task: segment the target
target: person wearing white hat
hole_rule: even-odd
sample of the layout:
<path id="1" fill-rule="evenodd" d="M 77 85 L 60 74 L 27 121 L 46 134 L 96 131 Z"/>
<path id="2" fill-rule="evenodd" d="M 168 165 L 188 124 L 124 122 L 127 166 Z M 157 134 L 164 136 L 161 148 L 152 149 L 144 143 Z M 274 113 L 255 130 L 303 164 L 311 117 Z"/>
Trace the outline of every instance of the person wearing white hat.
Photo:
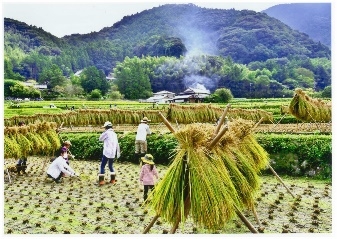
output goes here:
<path id="1" fill-rule="evenodd" d="M 101 186 L 105 184 L 104 178 L 105 172 L 105 167 L 107 163 L 110 171 L 110 182 L 111 184 L 115 184 L 116 180 L 115 178 L 116 174 L 113 167 L 113 162 L 116 156 L 118 159 L 120 156 L 120 148 L 117 136 L 117 134 L 113 131 L 111 122 L 108 121 L 104 123 L 104 125 L 105 131 L 100 135 L 99 140 L 99 141 L 103 141 L 103 154 L 100 167 L 99 175 L 99 186 Z"/>
<path id="2" fill-rule="evenodd" d="M 147 123 L 151 121 L 146 117 L 144 117 L 139 125 L 137 129 L 137 132 L 135 140 L 135 161 L 139 163 L 139 159 L 146 154 L 147 150 L 147 142 L 146 138 L 148 134 L 149 136 L 151 133 L 149 126 Z"/>

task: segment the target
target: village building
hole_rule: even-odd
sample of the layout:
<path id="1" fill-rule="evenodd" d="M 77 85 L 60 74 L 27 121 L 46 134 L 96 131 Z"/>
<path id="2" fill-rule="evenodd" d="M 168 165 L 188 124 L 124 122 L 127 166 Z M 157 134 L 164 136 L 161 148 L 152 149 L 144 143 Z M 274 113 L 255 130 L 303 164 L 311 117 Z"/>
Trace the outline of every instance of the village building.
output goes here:
<path id="1" fill-rule="evenodd" d="M 186 90 L 180 93 L 170 100 L 170 103 L 202 103 L 206 97 L 207 97 L 210 95 L 210 91 L 206 89 L 199 89 L 191 88 L 187 88 Z"/>
<path id="2" fill-rule="evenodd" d="M 175 93 L 167 91 L 159 91 L 161 92 L 153 93 L 153 96 L 145 100 L 147 101 L 144 102 L 151 103 L 170 103 L 170 100 L 174 99 Z"/>

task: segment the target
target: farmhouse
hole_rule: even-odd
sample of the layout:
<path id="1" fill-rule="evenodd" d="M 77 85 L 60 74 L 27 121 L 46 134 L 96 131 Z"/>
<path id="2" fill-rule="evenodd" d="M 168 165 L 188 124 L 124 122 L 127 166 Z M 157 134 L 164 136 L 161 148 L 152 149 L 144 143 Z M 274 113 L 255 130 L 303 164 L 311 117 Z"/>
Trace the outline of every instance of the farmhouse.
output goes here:
<path id="1" fill-rule="evenodd" d="M 153 96 L 145 100 L 147 101 L 144 102 L 153 103 L 168 103 L 174 98 L 175 94 L 175 93 L 167 91 L 159 91 L 161 92 L 153 93 Z"/>
<path id="2" fill-rule="evenodd" d="M 45 90 L 47 89 L 47 85 L 45 84 L 36 84 L 29 82 L 24 82 L 22 83 L 26 86 L 30 86 L 40 90 Z"/>
<path id="3" fill-rule="evenodd" d="M 210 91 L 205 89 L 206 90 L 201 89 L 189 88 L 184 91 L 180 93 L 172 99 L 169 101 L 172 103 L 199 103 L 203 102 L 206 97 L 210 95 Z"/>

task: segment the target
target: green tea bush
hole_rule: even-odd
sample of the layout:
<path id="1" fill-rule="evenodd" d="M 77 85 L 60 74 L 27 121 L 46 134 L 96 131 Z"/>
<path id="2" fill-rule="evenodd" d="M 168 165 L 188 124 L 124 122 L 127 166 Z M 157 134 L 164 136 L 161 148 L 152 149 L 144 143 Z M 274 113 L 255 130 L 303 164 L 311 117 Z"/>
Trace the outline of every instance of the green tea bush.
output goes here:
<path id="1" fill-rule="evenodd" d="M 322 179 L 331 179 L 332 175 L 332 135 L 306 135 L 284 134 L 256 134 L 257 142 L 270 154 L 270 163 L 279 175 L 302 176 L 307 176 Z M 69 133 L 61 135 L 63 140 L 70 140 L 72 144 L 71 150 L 72 154 L 76 155 L 77 160 L 85 159 L 88 160 L 100 160 L 102 156 L 103 143 L 98 141 L 99 133 Z M 162 164 L 166 165 L 170 163 L 178 142 L 172 134 L 152 134 L 147 138 L 148 144 L 148 152 L 154 156 L 154 161 L 158 164 Z M 139 163 L 139 159 L 134 156 L 135 147 L 134 145 L 136 133 L 129 133 L 127 134 L 119 134 L 118 136 L 121 149 L 121 156 L 119 161 L 126 161 L 134 163 Z M 267 169 L 264 173 L 269 173 Z"/>
<path id="2" fill-rule="evenodd" d="M 271 165 L 280 174 L 308 176 L 324 179 L 331 178 L 332 176 L 332 135 L 316 135 L 274 134 L 258 134 L 257 139 L 259 143 L 270 155 Z"/>

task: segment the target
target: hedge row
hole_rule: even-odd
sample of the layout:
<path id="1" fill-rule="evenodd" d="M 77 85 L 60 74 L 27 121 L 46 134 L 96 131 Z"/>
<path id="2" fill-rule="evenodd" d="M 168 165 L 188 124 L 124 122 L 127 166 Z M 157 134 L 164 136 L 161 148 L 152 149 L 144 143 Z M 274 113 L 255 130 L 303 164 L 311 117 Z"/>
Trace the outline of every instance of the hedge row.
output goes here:
<path id="1" fill-rule="evenodd" d="M 281 134 L 255 134 L 259 143 L 270 155 L 270 163 L 277 173 L 281 175 L 298 176 L 308 176 L 319 179 L 331 179 L 332 175 L 332 135 L 303 135 Z M 76 159 L 97 160 L 98 163 L 102 156 L 103 143 L 98 141 L 99 134 L 95 133 L 68 133 L 61 135 L 63 140 L 70 140 L 72 144 L 71 150 L 72 154 L 76 155 Z M 177 145 L 177 141 L 173 135 L 169 133 L 167 134 L 153 134 L 148 137 L 148 152 L 153 155 L 156 163 L 166 165 L 170 163 L 171 157 Z M 134 157 L 134 149 L 135 133 L 119 134 L 118 137 L 122 152 L 119 161 L 126 161 L 135 163 L 139 163 L 139 159 Z M 264 173 L 270 173 L 268 169 Z"/>

